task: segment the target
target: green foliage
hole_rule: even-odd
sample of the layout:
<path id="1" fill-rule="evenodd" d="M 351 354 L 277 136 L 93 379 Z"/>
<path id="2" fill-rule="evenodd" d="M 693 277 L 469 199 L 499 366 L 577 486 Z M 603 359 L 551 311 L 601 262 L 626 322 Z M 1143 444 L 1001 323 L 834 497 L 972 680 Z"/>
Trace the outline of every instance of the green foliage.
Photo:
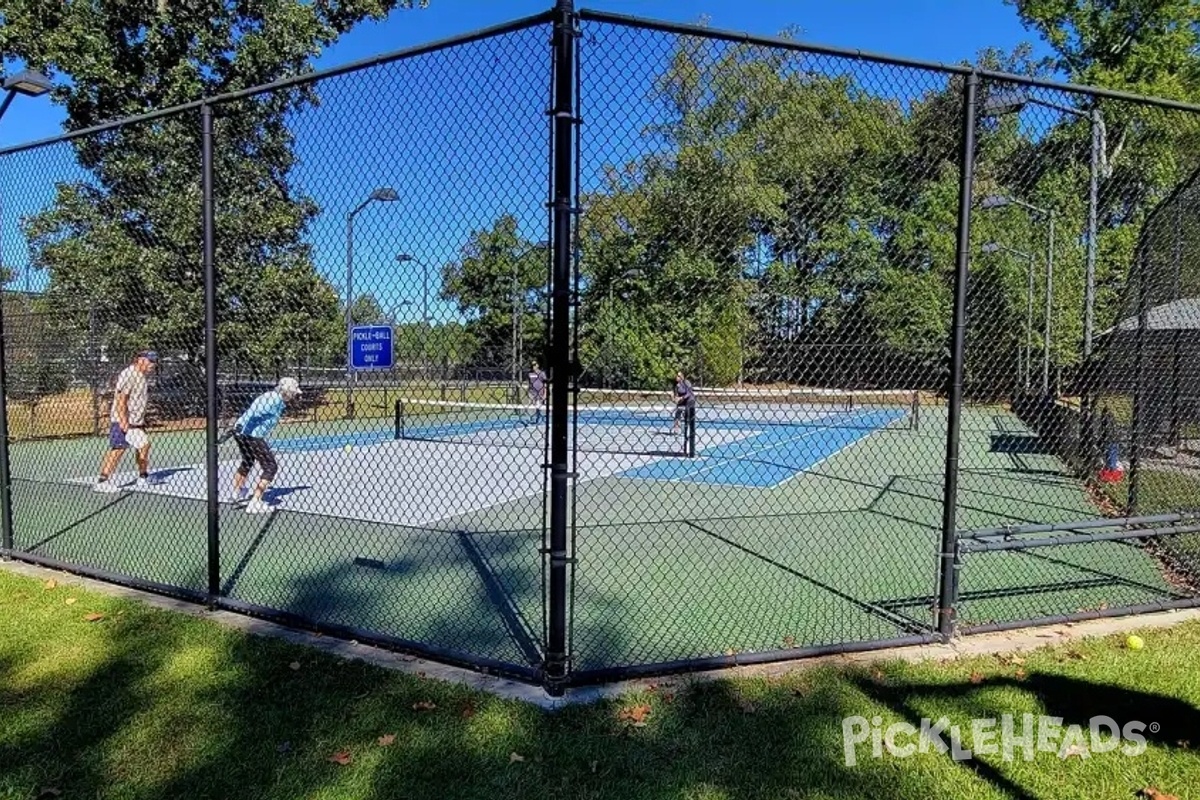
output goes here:
<path id="1" fill-rule="evenodd" d="M 200 118 L 194 111 L 74 140 L 70 145 L 88 177 L 57 182 L 54 206 L 26 221 L 33 267 L 49 271 L 49 296 L 64 307 L 92 307 L 113 348 L 147 345 L 197 361 L 203 340 L 203 295 L 199 236 L 200 182 Z M 64 3 L 51 6 L 28 0 L 14 0 L 4 4 L 0 29 L 0 57 L 44 69 L 59 78 L 53 97 L 67 109 L 69 129 L 78 129 L 121 117 L 297 75 L 309 70 L 311 59 L 362 18 L 382 18 L 392 8 L 410 3 L 387 0 L 250 2 Z M 284 116 L 316 101 L 314 89 L 306 87 L 274 92 L 219 108 L 216 123 L 215 171 L 218 175 L 217 259 L 222 306 L 235 309 L 218 326 L 218 347 L 259 372 L 304 353 L 330 359 L 344 348 L 336 294 L 317 273 L 301 234 L 319 209 L 290 184 L 293 138 Z"/>
<path id="2" fill-rule="evenodd" d="M 465 326 L 474 340 L 473 355 L 478 365 L 491 367 L 502 366 L 513 368 L 514 343 L 519 358 L 525 353 L 524 361 L 541 357 L 539 343 L 544 337 L 544 311 L 547 298 L 547 269 L 545 252 L 537 243 L 526 240 L 519 234 L 515 217 L 504 214 L 490 228 L 473 232 L 462 250 L 458 261 L 445 265 L 442 271 L 441 298 L 455 302 L 460 313 L 469 320 Z"/>
<path id="3" fill-rule="evenodd" d="M 361 325 L 382 324 L 388 322 L 389 318 L 376 297 L 370 293 L 357 296 L 350 308 L 352 323 Z"/>

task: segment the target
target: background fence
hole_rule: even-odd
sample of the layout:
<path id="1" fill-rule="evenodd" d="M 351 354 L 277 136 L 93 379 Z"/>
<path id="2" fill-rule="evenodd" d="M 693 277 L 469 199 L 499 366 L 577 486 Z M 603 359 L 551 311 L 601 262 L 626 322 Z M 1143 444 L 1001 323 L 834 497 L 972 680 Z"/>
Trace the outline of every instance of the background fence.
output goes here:
<path id="1" fill-rule="evenodd" d="M 934 65 L 586 11 L 561 4 L 551 12 L 445 42 L 0 151 L 0 257 L 17 290 L 3 294 L 5 436 L 0 478 L 5 554 L 546 684 L 549 690 L 612 678 L 921 642 L 995 628 L 1195 604 L 1200 565 L 1200 396 L 1195 361 L 1199 108 L 972 68 Z M 121 492 L 96 492 L 117 375 L 144 349 L 157 351 L 146 418 L 152 444 L 144 485 L 131 455 L 111 477 Z M 279 465 L 261 514 L 231 493 L 243 454 L 221 435 L 285 375 L 304 389 L 268 438 Z M 695 391 L 693 409 L 671 397 L 684 383 Z"/>

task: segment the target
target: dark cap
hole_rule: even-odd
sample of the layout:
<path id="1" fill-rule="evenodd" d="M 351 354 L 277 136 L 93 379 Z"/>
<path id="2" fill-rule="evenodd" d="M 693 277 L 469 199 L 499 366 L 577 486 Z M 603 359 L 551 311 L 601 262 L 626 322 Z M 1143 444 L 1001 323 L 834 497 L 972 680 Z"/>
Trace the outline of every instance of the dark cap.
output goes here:
<path id="1" fill-rule="evenodd" d="M 158 356 L 156 352 L 151 350 L 145 350 L 138 353 L 136 357 L 139 358 L 144 358 L 152 363 L 156 363 L 158 359 Z"/>

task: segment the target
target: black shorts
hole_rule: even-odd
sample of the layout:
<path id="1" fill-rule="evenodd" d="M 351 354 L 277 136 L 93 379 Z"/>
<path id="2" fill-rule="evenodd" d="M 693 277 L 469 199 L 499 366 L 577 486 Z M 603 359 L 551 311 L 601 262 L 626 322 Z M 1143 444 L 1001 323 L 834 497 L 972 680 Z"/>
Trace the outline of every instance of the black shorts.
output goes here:
<path id="1" fill-rule="evenodd" d="M 238 474 L 245 476 L 249 474 L 255 462 L 261 466 L 261 480 L 272 481 L 277 472 L 278 466 L 272 450 L 266 440 L 262 438 L 246 436 L 240 433 L 234 435 L 234 439 L 242 456 L 242 460 L 237 470 Z"/>
<path id="2" fill-rule="evenodd" d="M 696 407 L 694 402 L 677 404 L 674 417 L 676 421 L 683 419 L 690 422 L 695 418 Z"/>

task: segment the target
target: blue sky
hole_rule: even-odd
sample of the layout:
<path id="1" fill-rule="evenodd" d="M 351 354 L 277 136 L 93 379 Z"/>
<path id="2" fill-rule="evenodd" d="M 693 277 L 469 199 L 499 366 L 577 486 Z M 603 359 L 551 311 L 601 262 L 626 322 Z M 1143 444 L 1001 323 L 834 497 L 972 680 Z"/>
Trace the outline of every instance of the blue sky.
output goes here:
<path id="1" fill-rule="evenodd" d="M 415 318 L 421 304 L 421 264 L 433 271 L 452 258 L 469 233 L 507 210 L 516 213 L 529 239 L 542 239 L 545 148 L 543 31 L 526 31 L 499 45 L 490 45 L 450 57 L 423 57 L 352 78 L 338 78 L 319 85 L 323 105 L 294 119 L 300 163 L 294 178 L 323 208 L 309 233 L 319 269 L 340 288 L 344 269 L 344 213 L 379 184 L 400 187 L 404 203 L 372 206 L 356 219 L 356 293 L 371 291 L 405 318 Z M 1001 0 L 694 0 L 598 0 L 583 7 L 681 22 L 707 21 L 711 27 L 769 35 L 797 26 L 801 40 L 942 62 L 970 60 L 985 46 L 1010 49 L 1034 38 Z M 591 176 L 585 163 L 584 183 L 594 182 L 601 160 L 627 160 L 652 145 L 636 139 L 636 127 L 655 121 L 649 105 L 623 110 L 645 93 L 653 74 L 669 54 L 670 38 L 616 33 L 583 43 L 595 65 L 584 84 L 584 152 L 594 160 Z M 429 8 L 395 12 L 385 21 L 363 24 L 320 56 L 317 67 L 328 67 L 545 11 L 551 0 L 432 0 Z M 49 185 L 34 189 L 18 176 L 20 165 L 12 164 L 6 182 L 0 169 L 0 193 L 8 183 L 2 245 L 5 264 L 20 271 L 26 256 L 23 239 L 12 228 L 14 214 L 30 213 L 49 200 Z M 0 125 L 0 146 L 52 136 L 61 131 L 62 111 L 45 99 L 18 98 Z M 38 172 L 73 178 L 68 148 L 25 162 Z M 875 78 L 914 90 L 936 87 L 929 75 L 880 73 Z M 639 70 L 620 67 L 619 54 L 643 54 Z M 430 313 L 445 319 L 453 310 L 434 298 Z M 399 251 L 419 258 L 398 268 L 393 260 Z M 33 289 L 44 287 L 45 276 L 33 274 Z M 470 110 L 453 119 L 446 114 L 456 107 Z M 411 109 L 437 109 L 441 114 L 416 113 Z M 1045 45 L 1033 41 L 1037 54 L 1047 53 Z"/>

